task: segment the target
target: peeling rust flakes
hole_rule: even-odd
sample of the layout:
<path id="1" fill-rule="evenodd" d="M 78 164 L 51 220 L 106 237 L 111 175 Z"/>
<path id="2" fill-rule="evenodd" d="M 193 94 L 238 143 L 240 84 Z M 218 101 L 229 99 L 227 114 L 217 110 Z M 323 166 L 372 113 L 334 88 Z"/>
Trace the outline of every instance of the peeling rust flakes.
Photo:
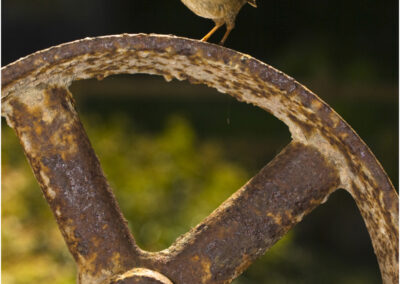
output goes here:
<path id="1" fill-rule="evenodd" d="M 310 123 L 309 123 L 302 121 L 292 114 L 289 114 L 288 116 L 298 127 L 302 129 L 306 137 L 311 136 L 314 129 L 313 125 Z"/>

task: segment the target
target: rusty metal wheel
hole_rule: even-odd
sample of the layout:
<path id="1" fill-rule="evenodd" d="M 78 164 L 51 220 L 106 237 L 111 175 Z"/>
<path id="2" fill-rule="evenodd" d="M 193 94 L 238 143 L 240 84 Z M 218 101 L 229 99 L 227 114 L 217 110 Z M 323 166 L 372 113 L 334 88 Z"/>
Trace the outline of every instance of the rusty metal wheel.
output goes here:
<path id="1" fill-rule="evenodd" d="M 327 199 L 330 194 L 338 188 L 344 188 L 352 195 L 367 226 L 378 261 L 384 283 L 398 283 L 398 196 L 384 170 L 366 145 L 343 119 L 318 97 L 293 79 L 273 68 L 247 55 L 219 46 L 171 36 L 126 34 L 85 39 L 46 49 L 16 61 L 2 69 L 2 115 L 16 132 L 37 179 L 52 210 L 67 244 L 78 266 L 80 283 L 229 283 L 240 274 L 307 214 Z M 110 75 L 122 73 L 148 73 L 208 85 L 241 101 L 253 104 L 273 114 L 287 125 L 292 135 L 292 142 L 254 177 L 227 200 L 200 224 L 181 237 L 169 248 L 160 252 L 152 253 L 139 249 L 128 229 L 86 134 L 75 110 L 73 97 L 68 88 L 72 81 L 96 77 L 100 79 Z"/>

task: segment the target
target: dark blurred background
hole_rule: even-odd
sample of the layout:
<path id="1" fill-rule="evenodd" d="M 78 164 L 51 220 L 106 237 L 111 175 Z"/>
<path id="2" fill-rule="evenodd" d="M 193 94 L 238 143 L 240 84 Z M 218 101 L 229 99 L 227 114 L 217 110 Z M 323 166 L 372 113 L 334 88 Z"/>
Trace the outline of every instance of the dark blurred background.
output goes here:
<path id="1" fill-rule="evenodd" d="M 77 101 L 77 107 L 99 158 L 139 244 L 146 250 L 164 249 L 179 235 L 198 223 L 289 143 L 290 135 L 285 126 L 269 114 L 205 87 L 174 81 L 168 84 L 161 78 L 142 75 L 129 76 L 113 76 L 100 82 L 93 80 L 75 82 L 70 88 Z M 238 15 L 235 27 L 225 45 L 259 59 L 288 74 L 309 88 L 335 109 L 356 131 L 376 155 L 397 188 L 398 184 L 398 1 L 346 0 L 330 1 L 258 0 L 258 9 L 246 5 Z M 125 33 L 150 33 L 171 34 L 199 39 L 213 27 L 213 21 L 197 17 L 178 0 L 34 0 L 2 0 L 2 66 L 38 50 L 85 37 Z M 379 270 L 368 235 L 356 206 L 349 195 L 339 190 L 323 205 L 310 214 L 270 251 L 247 270 L 235 283 L 239 284 L 268 283 L 380 283 Z M 2 278 L 5 283 L 74 283 L 75 267 L 14 135 L 2 118 Z M 224 33 L 224 28 L 211 38 L 210 42 L 218 42 Z"/>

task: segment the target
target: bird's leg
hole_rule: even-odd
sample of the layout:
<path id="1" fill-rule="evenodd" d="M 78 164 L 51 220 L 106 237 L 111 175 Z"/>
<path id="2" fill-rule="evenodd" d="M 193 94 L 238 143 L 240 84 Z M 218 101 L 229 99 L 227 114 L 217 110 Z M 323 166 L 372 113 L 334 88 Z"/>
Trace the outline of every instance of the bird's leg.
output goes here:
<path id="1" fill-rule="evenodd" d="M 206 42 L 220 27 L 224 24 L 222 23 L 215 23 L 215 24 L 214 28 L 201 39 L 201 41 Z"/>
<path id="2" fill-rule="evenodd" d="M 228 36 L 234 27 L 235 26 L 231 24 L 227 24 L 226 27 L 226 31 L 224 35 L 219 44 L 221 45 L 225 45 L 224 44 Z"/>

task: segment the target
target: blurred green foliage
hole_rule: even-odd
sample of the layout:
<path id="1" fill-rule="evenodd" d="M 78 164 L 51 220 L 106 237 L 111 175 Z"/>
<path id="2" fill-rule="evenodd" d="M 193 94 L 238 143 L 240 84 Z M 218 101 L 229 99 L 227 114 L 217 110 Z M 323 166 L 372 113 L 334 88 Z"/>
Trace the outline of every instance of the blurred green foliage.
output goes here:
<path id="1" fill-rule="evenodd" d="M 89 126 L 98 125 L 94 127 L 88 127 L 88 132 L 93 141 L 96 152 L 99 156 L 105 172 L 117 194 L 117 198 L 139 245 L 145 249 L 153 251 L 165 249 L 174 241 L 176 237 L 197 224 L 248 179 L 248 175 L 244 169 L 224 159 L 221 146 L 210 142 L 199 143 L 192 128 L 183 117 L 173 116 L 168 119 L 163 130 L 158 134 L 141 134 L 134 130 L 134 125 L 130 124 L 126 116 L 116 115 L 109 121 L 98 124 L 99 119 L 91 118 L 95 123 L 89 123 Z"/>

